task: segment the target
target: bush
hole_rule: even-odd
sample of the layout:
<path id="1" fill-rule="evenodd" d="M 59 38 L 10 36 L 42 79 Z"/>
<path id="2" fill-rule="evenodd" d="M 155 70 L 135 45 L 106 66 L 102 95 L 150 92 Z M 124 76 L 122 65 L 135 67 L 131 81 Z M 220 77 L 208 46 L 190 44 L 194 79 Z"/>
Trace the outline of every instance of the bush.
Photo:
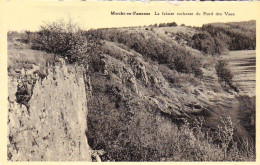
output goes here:
<path id="1" fill-rule="evenodd" d="M 176 22 L 170 22 L 172 23 L 167 23 L 167 26 L 172 27 L 178 26 Z"/>
<path id="2" fill-rule="evenodd" d="M 172 68 L 179 72 L 190 74 L 194 74 L 196 76 L 201 78 L 203 75 L 203 73 L 201 69 L 201 64 L 199 60 L 197 58 L 193 57 L 189 54 L 185 54 L 183 55 L 179 55 L 175 56 L 173 61 L 173 65 L 170 64 L 170 68 Z"/>
<path id="3" fill-rule="evenodd" d="M 42 26 L 41 27 L 40 31 L 36 32 L 36 36 L 31 40 L 32 46 L 33 49 L 47 51 L 45 52 L 51 53 L 58 54 L 65 58 L 70 63 L 74 62 L 87 53 L 87 51 L 86 44 L 87 44 L 85 35 L 84 35 L 82 30 L 75 24 L 70 21 L 66 23 L 65 22 L 61 20 L 56 22 L 48 23 Z"/>
<path id="4" fill-rule="evenodd" d="M 221 60 L 219 60 L 215 66 L 216 72 L 218 77 L 221 84 L 223 85 L 223 82 L 226 88 L 226 85 L 233 86 L 232 83 L 233 83 L 232 78 L 233 80 L 233 75 L 231 71 L 228 67 L 228 65 L 227 61 Z"/>
<path id="5" fill-rule="evenodd" d="M 161 23 L 160 22 L 159 27 L 173 27 L 178 26 L 176 22 L 172 22 L 170 23 Z"/>
<path id="6" fill-rule="evenodd" d="M 161 23 L 160 22 L 159 27 L 167 27 L 167 24 L 165 23 Z"/>

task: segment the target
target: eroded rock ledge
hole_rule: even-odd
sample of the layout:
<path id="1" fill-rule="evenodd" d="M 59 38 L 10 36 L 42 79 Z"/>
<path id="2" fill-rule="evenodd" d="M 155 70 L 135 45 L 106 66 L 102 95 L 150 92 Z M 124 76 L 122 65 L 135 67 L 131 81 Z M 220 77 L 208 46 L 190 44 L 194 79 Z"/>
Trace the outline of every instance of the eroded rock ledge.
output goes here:
<path id="1" fill-rule="evenodd" d="M 28 102 L 29 108 L 22 104 L 17 103 L 17 98 L 15 95 L 18 89 L 18 84 L 22 80 L 14 77 L 9 77 L 9 102 L 8 125 L 9 129 L 8 154 L 8 159 L 14 161 L 55 161 L 59 160 L 66 161 L 80 160 L 91 161 L 91 157 L 85 133 L 87 126 L 86 120 L 87 112 L 87 103 L 83 72 L 78 68 L 74 66 L 59 65 L 50 67 L 47 71 L 47 76 L 42 79 L 38 78 L 33 87 L 32 94 Z M 28 77 L 33 77 L 30 75 L 25 75 Z"/>

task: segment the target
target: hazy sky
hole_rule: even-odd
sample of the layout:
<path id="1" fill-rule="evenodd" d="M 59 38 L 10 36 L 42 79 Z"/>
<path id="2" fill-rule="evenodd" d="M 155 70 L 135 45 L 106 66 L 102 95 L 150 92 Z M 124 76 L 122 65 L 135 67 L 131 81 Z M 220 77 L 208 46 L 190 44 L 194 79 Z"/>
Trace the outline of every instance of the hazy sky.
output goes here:
<path id="1" fill-rule="evenodd" d="M 66 19 L 71 18 L 71 19 L 87 29 L 91 28 L 112 27 L 135 26 L 152 24 L 166 22 L 171 22 L 175 21 L 179 24 L 185 23 L 183 24 L 194 26 L 200 26 L 203 24 L 213 22 L 221 22 L 242 21 L 251 20 L 257 16 L 255 15 L 260 15 L 260 12 L 254 9 L 255 8 L 254 3 L 244 2 L 235 3 L 229 2 L 187 2 L 180 5 L 174 5 L 167 2 L 154 2 L 150 3 L 138 2 L 66 2 L 30 2 L 26 3 L 12 2 L 7 2 L 1 7 L 0 20 L 7 28 L 9 30 L 21 31 L 22 30 L 37 30 L 43 22 L 54 21 L 61 18 Z M 163 15 L 158 16 L 154 16 L 154 12 L 160 13 L 165 12 L 194 12 L 192 13 L 201 12 L 202 16 L 181 16 L 171 15 L 167 16 Z M 129 16 L 111 15 L 111 11 L 120 12 L 150 12 L 151 16 L 139 16 L 133 15 Z M 214 13 L 219 12 L 223 13 L 226 12 L 235 13 L 235 16 L 203 16 L 203 12 Z"/>

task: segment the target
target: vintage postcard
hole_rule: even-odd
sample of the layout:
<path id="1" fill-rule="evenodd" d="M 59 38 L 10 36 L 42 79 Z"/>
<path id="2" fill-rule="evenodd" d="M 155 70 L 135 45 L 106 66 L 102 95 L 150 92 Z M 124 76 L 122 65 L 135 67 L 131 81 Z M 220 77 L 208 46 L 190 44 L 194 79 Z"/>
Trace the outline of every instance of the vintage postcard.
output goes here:
<path id="1" fill-rule="evenodd" d="M 252 164 L 259 164 L 259 124 L 257 125 L 259 105 L 259 90 L 256 82 L 259 81 L 259 71 L 256 60 L 259 53 L 259 26 L 260 2 L 178 2 L 174 1 L 156 2 L 105 2 L 83 1 L 73 2 L 15 1 L 2 1 L 0 5 L 0 95 L 0 122 L 1 144 L 0 164 L 84 164 L 94 162 L 118 162 L 137 163 L 164 162 L 180 164 L 198 164 L 202 163 L 233 164 L 239 163 Z"/>

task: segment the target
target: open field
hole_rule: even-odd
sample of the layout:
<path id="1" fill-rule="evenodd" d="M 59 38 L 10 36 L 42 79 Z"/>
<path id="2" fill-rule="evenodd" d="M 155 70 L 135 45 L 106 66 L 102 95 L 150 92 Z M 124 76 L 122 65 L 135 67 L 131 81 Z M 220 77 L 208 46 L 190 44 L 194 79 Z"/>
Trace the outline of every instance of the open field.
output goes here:
<path id="1" fill-rule="evenodd" d="M 240 89 L 240 93 L 246 95 L 255 96 L 256 75 L 256 54 L 255 50 L 245 50 L 241 51 L 230 51 L 228 55 L 225 55 L 221 57 L 229 61 L 230 67 L 234 75 L 234 84 Z"/>

